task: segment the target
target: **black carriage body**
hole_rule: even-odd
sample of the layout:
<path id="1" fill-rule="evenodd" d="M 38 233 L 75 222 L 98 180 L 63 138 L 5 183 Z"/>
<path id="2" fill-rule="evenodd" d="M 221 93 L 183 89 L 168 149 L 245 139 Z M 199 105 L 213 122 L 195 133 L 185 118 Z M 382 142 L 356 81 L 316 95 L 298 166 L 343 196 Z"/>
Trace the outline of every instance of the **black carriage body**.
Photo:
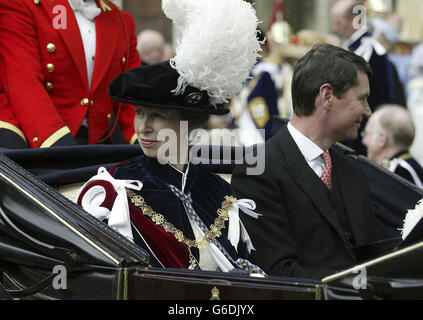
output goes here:
<path id="1" fill-rule="evenodd" d="M 173 269 L 159 269 L 149 267 L 149 254 L 88 214 L 57 191 L 62 186 L 85 181 L 95 174 L 99 166 L 110 167 L 140 153 L 138 146 L 84 146 L 42 150 L 7 151 L 0 156 L 0 267 L 3 289 L 0 285 L 0 298 L 14 297 L 48 299 L 140 299 L 203 300 L 220 298 L 228 300 L 327 299 L 363 299 L 412 297 L 423 298 L 423 266 L 421 237 L 417 235 L 413 243 L 401 243 L 398 229 L 401 225 L 407 209 L 412 209 L 423 196 L 422 191 L 403 180 L 370 163 L 363 157 L 350 155 L 363 170 L 371 188 L 373 204 L 379 219 L 384 226 L 386 241 L 361 249 L 362 265 L 318 281 L 277 277 L 257 278 L 239 274 Z M 232 164 L 212 164 L 207 166 L 211 171 L 231 174 L 237 155 L 242 157 L 243 153 L 233 149 L 228 152 L 221 151 L 209 154 L 231 155 Z M 52 271 L 58 266 L 63 266 L 67 272 L 66 290 L 54 288 L 53 281 L 58 274 Z M 354 285 L 358 269 L 365 266 L 368 287 L 364 290 Z"/>

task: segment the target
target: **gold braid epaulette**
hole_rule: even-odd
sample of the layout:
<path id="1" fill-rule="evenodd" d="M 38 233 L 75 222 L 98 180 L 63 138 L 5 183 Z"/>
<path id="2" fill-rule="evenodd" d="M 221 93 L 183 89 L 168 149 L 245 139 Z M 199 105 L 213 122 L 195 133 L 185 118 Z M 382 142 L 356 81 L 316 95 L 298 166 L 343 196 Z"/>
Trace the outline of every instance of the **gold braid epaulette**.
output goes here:
<path id="1" fill-rule="evenodd" d="M 112 0 L 108 0 L 106 1 L 110 2 L 115 5 L 118 9 L 122 10 L 122 8 Z"/>
<path id="2" fill-rule="evenodd" d="M 225 226 L 225 221 L 229 220 L 229 211 L 237 200 L 231 196 L 226 196 L 224 201 L 222 203 L 222 207 L 217 210 L 218 216 L 210 227 L 210 231 L 206 232 L 202 238 L 198 240 L 192 240 L 184 236 L 183 232 L 175 227 L 171 223 L 167 222 L 163 215 L 155 211 L 150 206 L 146 204 L 144 198 L 130 190 L 127 190 L 127 194 L 132 203 L 137 207 L 140 208 L 142 213 L 150 218 L 152 222 L 161 227 L 167 232 L 171 232 L 178 241 L 185 244 L 188 248 L 190 259 L 190 264 L 193 265 L 193 258 L 195 262 L 195 259 L 192 254 L 191 250 L 192 246 L 201 249 L 207 247 L 208 243 L 212 243 L 217 238 L 221 235 L 221 231 Z"/>
<path id="3" fill-rule="evenodd" d="M 106 1 L 111 3 L 116 6 L 120 11 L 121 9 L 122 8 L 113 1 L 111 0 L 99 0 L 100 5 L 102 10 L 105 12 L 113 11 L 112 10 L 112 9 L 106 2 Z"/>

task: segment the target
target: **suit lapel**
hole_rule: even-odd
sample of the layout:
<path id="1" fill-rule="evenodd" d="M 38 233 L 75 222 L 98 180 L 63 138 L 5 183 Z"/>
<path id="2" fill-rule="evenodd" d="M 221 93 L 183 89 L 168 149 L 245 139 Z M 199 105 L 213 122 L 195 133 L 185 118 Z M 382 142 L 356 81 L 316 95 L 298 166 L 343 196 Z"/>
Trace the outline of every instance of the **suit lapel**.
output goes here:
<path id="1" fill-rule="evenodd" d="M 344 202 L 344 209 L 346 213 L 352 229 L 353 236 L 355 240 L 357 245 L 365 243 L 365 235 L 363 232 L 365 223 L 363 214 L 359 214 L 363 211 L 362 210 L 359 199 L 357 197 L 357 185 L 352 176 L 350 175 L 345 175 L 345 173 L 350 171 L 345 162 L 340 159 L 342 157 L 335 151 L 331 152 L 332 158 L 333 168 L 336 172 L 338 177 L 338 181 L 339 191 L 341 195 L 342 199 L 348 199 L 348 203 Z"/>
<path id="2" fill-rule="evenodd" d="M 67 0 L 57 0 L 55 1 L 43 1 L 41 2 L 51 19 L 52 26 L 53 28 L 53 23 L 59 19 L 59 15 L 63 15 L 66 19 L 66 28 L 62 29 L 60 28 L 56 29 L 63 40 L 71 55 L 81 79 L 88 89 L 88 79 L 85 55 L 83 44 L 78 24 L 72 9 Z M 64 6 L 67 11 L 56 11 L 59 5 Z"/>
<path id="3" fill-rule="evenodd" d="M 326 193 L 318 176 L 313 171 L 307 163 L 304 157 L 286 127 L 284 127 L 278 135 L 279 142 L 285 161 L 287 171 L 288 171 L 299 186 L 308 196 L 322 215 L 334 228 L 338 232 L 343 239 L 344 237 L 344 233 Z"/>
<path id="4" fill-rule="evenodd" d="M 96 29 L 96 55 L 94 68 L 92 82 L 92 91 L 93 93 L 100 83 L 108 69 L 115 54 L 116 48 L 119 41 L 119 36 L 121 36 L 118 31 L 121 27 L 122 22 L 120 19 L 118 10 L 112 10 L 110 11 L 104 11 L 95 19 Z M 126 44 L 125 40 L 121 39 L 122 44 Z"/>

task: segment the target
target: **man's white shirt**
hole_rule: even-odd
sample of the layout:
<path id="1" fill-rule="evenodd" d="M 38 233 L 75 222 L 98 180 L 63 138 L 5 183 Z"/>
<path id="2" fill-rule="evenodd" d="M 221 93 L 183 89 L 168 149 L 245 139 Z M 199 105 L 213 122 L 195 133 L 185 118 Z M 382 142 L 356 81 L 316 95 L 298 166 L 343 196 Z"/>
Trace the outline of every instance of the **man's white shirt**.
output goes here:
<path id="1" fill-rule="evenodd" d="M 319 177 L 322 175 L 325 164 L 322 156 L 323 150 L 312 141 L 304 135 L 299 131 L 289 122 L 287 126 L 288 130 L 297 146 L 304 157 L 308 164 L 311 168 L 317 175 Z"/>

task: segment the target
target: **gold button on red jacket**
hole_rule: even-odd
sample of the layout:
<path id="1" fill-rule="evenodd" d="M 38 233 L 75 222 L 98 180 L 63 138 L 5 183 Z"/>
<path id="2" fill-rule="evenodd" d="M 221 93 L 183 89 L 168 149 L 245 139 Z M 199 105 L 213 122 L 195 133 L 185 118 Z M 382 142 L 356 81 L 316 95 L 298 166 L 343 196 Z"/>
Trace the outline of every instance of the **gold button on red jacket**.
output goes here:
<path id="1" fill-rule="evenodd" d="M 121 10 L 109 1 L 97 1 L 97 6 L 103 10 L 95 19 L 96 35 L 96 55 L 91 90 L 89 87 L 84 48 L 76 18 L 67 0 L 41 0 L 37 6 L 33 0 L 15 0 L 11 1 L 0 1 L 0 69 L 4 92 L 0 91 L 0 100 L 8 103 L 0 103 L 0 123 L 22 134 L 31 147 L 48 147 L 70 132 L 75 136 L 84 118 L 88 116 L 89 132 L 89 144 L 97 143 L 108 131 L 110 124 L 107 118 L 108 113 L 118 115 L 118 121 L 121 132 L 128 142 L 133 142 L 135 133 L 133 126 L 135 111 L 134 106 L 120 105 L 112 101 L 107 93 L 110 82 L 122 72 L 140 66 L 140 58 L 136 48 L 135 24 L 131 15 Z M 80 104 L 83 99 L 96 102 L 87 106 Z M 122 57 L 127 57 L 127 63 L 122 65 Z M 47 90 L 46 83 L 52 84 Z"/>

